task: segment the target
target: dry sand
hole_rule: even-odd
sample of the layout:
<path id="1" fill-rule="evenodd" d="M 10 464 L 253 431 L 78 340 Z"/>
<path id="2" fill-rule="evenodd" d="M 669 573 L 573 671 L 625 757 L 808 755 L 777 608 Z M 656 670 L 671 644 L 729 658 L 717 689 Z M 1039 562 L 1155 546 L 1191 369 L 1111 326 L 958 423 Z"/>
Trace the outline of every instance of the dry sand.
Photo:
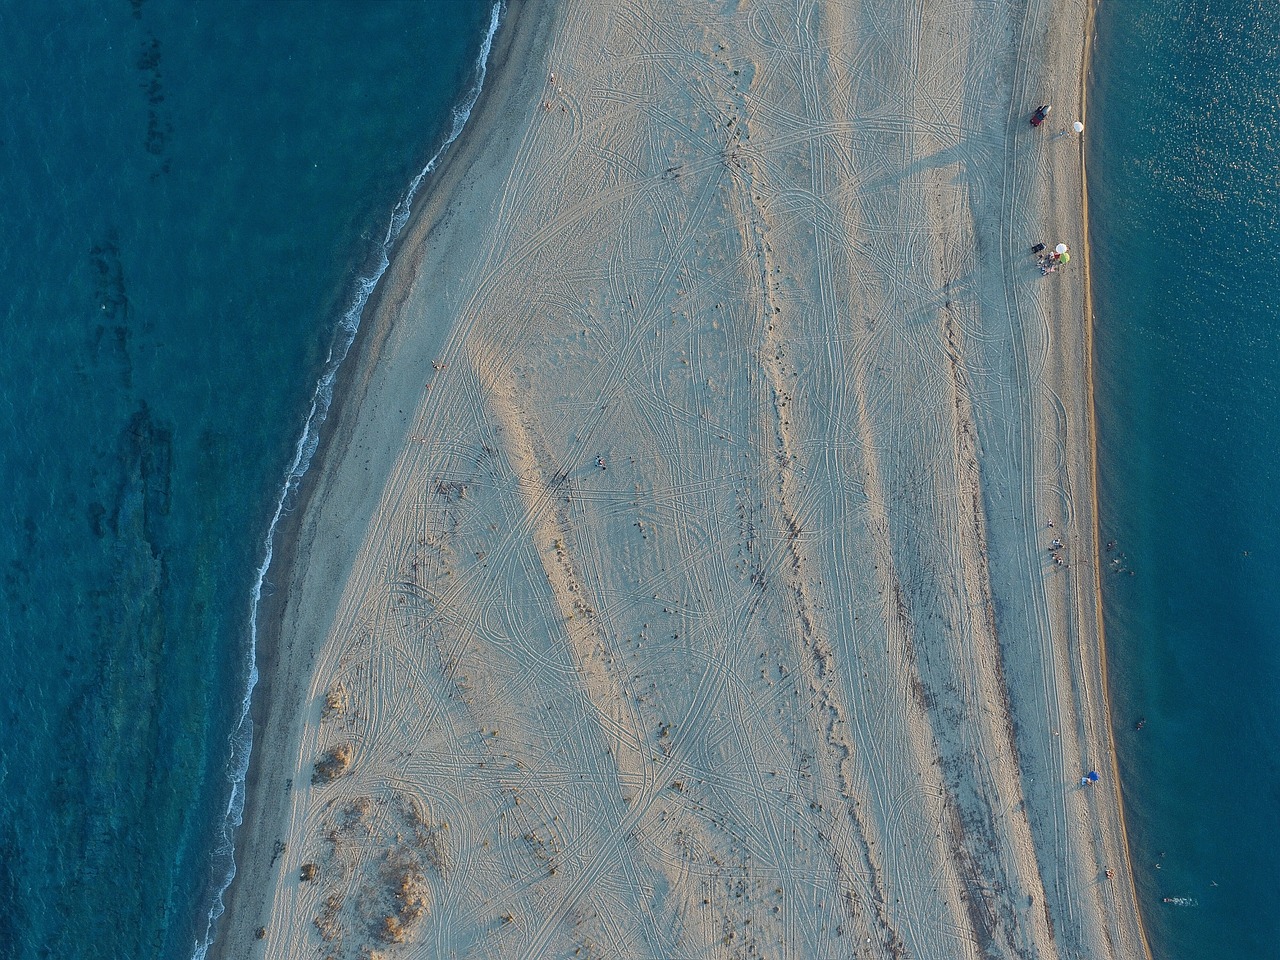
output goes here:
<path id="1" fill-rule="evenodd" d="M 1081 113 L 1087 7 L 1061 0 L 693 3 L 556 1 L 513 5 L 485 97 L 392 268 L 348 382 L 339 425 L 297 531 L 274 657 L 265 664 L 250 802 L 229 913 L 214 953 L 228 957 L 1041 957 L 1138 958 L 1146 955 L 1124 846 L 1101 659 L 1080 142 L 1062 129 Z M 1065 240 L 1077 255 L 1065 272 L 1041 278 L 1028 247 Z M 1033 131 L 1026 117 L 1045 98 L 1056 106 L 1050 125 Z M 1062 567 L 1049 556 L 1053 536 L 1065 541 Z M 1077 781 L 1093 766 L 1103 781 L 1086 790 Z"/>

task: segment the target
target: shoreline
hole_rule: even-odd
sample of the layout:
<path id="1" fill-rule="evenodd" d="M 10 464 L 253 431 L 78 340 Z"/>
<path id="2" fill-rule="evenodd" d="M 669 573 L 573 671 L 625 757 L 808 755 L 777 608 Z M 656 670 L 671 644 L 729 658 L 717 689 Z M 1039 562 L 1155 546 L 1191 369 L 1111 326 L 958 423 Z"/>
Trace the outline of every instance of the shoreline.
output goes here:
<path id="1" fill-rule="evenodd" d="M 1140 924 L 1097 878 L 1104 865 L 1125 874 L 1135 904 L 1112 748 L 1113 804 L 1037 782 L 1065 775 L 1111 744 L 1099 593 L 1086 198 L 1082 143 L 1078 207 L 1061 194 L 1053 140 L 1028 141 L 1013 76 L 1003 165 L 1017 183 L 1041 164 L 1051 173 L 1043 214 L 1084 225 L 1084 284 L 1026 285 L 1014 236 L 1038 216 L 1027 199 L 952 180 L 982 163 L 945 139 L 993 137 L 999 118 L 970 101 L 968 120 L 945 133 L 939 166 L 908 165 L 900 182 L 865 177 L 855 211 L 873 227 L 905 201 L 969 205 L 972 235 L 960 216 L 930 207 L 917 229 L 932 255 L 920 265 L 910 240 L 878 250 L 885 290 L 923 272 L 947 294 L 937 329 L 896 320 L 899 309 L 855 255 L 847 263 L 786 217 L 781 181 L 810 175 L 788 142 L 790 115 L 817 125 L 814 103 L 754 80 L 776 66 L 757 54 L 725 52 L 773 37 L 754 20 L 753 34 L 709 16 L 670 16 L 656 37 L 634 25 L 598 22 L 572 4 L 526 3 L 501 28 L 481 102 L 406 226 L 339 383 L 314 479 L 280 555 L 288 584 L 272 600 L 281 624 L 270 655 L 264 654 L 242 843 L 213 956 L 307 956 L 319 937 L 352 943 L 367 903 L 332 900 L 382 856 L 405 874 L 380 910 L 415 931 L 429 906 L 473 919 L 441 937 L 493 937 L 506 956 L 619 939 L 599 917 L 638 906 L 603 866 L 618 850 L 613 821 L 646 838 L 628 871 L 652 872 L 689 943 L 767 943 L 776 936 L 785 953 L 850 946 L 853 937 L 942 956 L 944 930 L 962 928 L 992 949 L 1045 956 L 1149 954 Z M 639 94 L 589 98 L 597 51 L 688 36 L 681 68 L 694 78 L 664 86 L 634 62 L 662 106 L 649 114 Z M 1092 605 L 1075 566 L 1045 567 L 1038 518 L 1062 516 L 1063 537 L 1092 559 Z M 784 843 L 753 811 L 721 797 L 720 781 L 749 784 L 764 820 L 817 830 Z M 937 376 L 935 337 L 950 363 L 937 388 L 898 396 L 874 388 Z M 304 782 L 316 757 L 347 744 L 334 784 Z M 998 271 L 953 253 L 1000 231 Z M 836 921 L 794 872 L 846 891 Z M 691 861 L 660 823 L 673 816 L 711 858 Z M 872 248 L 848 215 L 822 226 L 850 249 Z M 833 312 L 825 337 L 809 331 L 831 311 L 822 298 L 847 287 L 849 322 Z M 840 396 L 843 422 L 824 410 L 800 369 Z M 574 762 L 554 761 L 549 746 L 585 723 Z M 598 146 L 634 153 L 620 169 L 598 174 Z M 892 156 L 898 133 L 877 134 L 851 150 Z M 927 347 L 905 357 L 871 319 Z M 1092 7 L 1085 18 L 1078 74 L 1082 116 Z M 727 713 L 744 744 L 728 757 L 717 718 Z M 511 870 L 503 915 L 487 881 Z M 706 238 L 671 240 L 713 210 Z M 711 120 L 687 109 L 686 82 L 705 99 Z M 776 877 L 764 849 L 787 850 L 790 867 Z M 907 129 L 909 151 L 927 157 L 929 135 Z M 799 762 L 783 788 L 763 766 Z M 832 24 L 850 46 L 867 40 L 857 25 Z M 641 925 L 632 932 L 651 952 L 666 940 Z M 563 85 L 534 97 L 549 62 Z M 1051 46 L 1044 61 L 1069 70 L 1073 54 Z M 609 216 L 627 217 L 617 261 Z M 1002 385 L 1000 365 L 1025 365 L 1013 387 Z M 903 49 L 951 68 L 948 51 Z M 1006 515 L 1000 504 L 1034 503 L 1034 516 Z M 880 715 L 860 706 L 902 689 Z M 941 824 L 936 840 L 898 823 Z M 629 109 L 658 132 L 617 122 Z M 653 277 L 627 264 L 676 264 Z M 776 701 L 780 720 L 744 706 Z M 895 63 L 878 66 L 886 83 L 902 82 Z M 910 294 L 928 316 L 932 287 Z M 843 363 L 809 345 L 841 344 Z M 814 458 L 819 442 L 849 463 Z M 975 893 L 965 877 L 981 875 L 991 892 Z M 317 867 L 320 881 L 299 882 L 299 868 Z M 606 765 L 590 791 L 572 786 Z M 923 417 L 918 440 L 899 425 Z"/>
<path id="2" fill-rule="evenodd" d="M 1140 939 L 1143 957 L 1149 959 L 1153 957 L 1133 868 L 1133 855 L 1128 833 L 1115 738 L 1114 714 L 1108 668 L 1106 635 L 1101 576 L 1103 564 L 1098 473 L 1098 425 L 1096 409 L 1094 324 L 1095 316 L 1093 308 L 1088 183 L 1087 177 L 1088 95 L 1093 49 L 1096 38 L 1096 20 L 1098 0 L 1087 0 L 1080 81 L 1081 121 L 1085 123 L 1085 135 L 1080 138 L 1080 179 L 1084 279 L 1085 391 L 1087 400 L 1090 443 L 1090 498 L 1093 504 L 1094 578 L 1094 595 L 1098 658 L 1105 713 L 1104 719 L 1110 756 L 1110 770 L 1115 789 L 1115 804 L 1120 846 L 1123 856 L 1130 900 L 1137 910 L 1137 933 Z"/>
<path id="3" fill-rule="evenodd" d="M 314 651 L 295 652 L 293 640 L 285 644 L 282 622 L 295 587 L 296 563 L 315 544 L 314 509 L 332 470 L 337 470 L 351 441 L 353 408 L 367 389 L 368 375 L 389 332 L 406 269 L 405 251 L 421 247 L 442 202 L 473 160 L 466 148 L 487 114 L 501 109 L 493 97 L 502 75 L 521 66 L 510 58 L 528 52 L 515 34 L 522 19 L 543 17 L 550 0 L 508 0 L 488 58 L 488 75 L 465 127 L 439 158 L 438 164 L 421 186 L 411 206 L 409 219 L 387 252 L 390 262 L 362 308 L 360 325 L 332 386 L 332 398 L 317 448 L 293 495 L 295 507 L 283 516 L 277 530 L 270 571 L 276 571 L 276 589 L 260 598 L 256 667 L 259 675 L 248 707 L 254 741 L 244 782 L 245 795 L 242 824 L 234 833 L 235 877 L 222 892 L 223 909 L 207 947 L 206 960 L 237 960 L 247 954 L 266 915 L 237 902 L 261 894 L 280 854 L 271 835 L 291 789 L 290 776 L 270 785 L 271 775 L 288 764 L 282 762 L 298 725 L 306 721 L 305 695 L 298 682 L 307 680 Z"/>
<path id="4" fill-rule="evenodd" d="M 1089 233 L 1086 138 L 1090 136 L 1087 111 L 1091 54 L 1095 36 L 1096 0 L 1089 0 L 1084 6 L 1080 37 L 1080 63 L 1077 86 L 1080 119 L 1085 125 L 1084 134 L 1076 138 L 1076 160 L 1078 167 L 1078 198 L 1083 276 L 1081 287 L 1079 372 L 1083 387 L 1083 409 L 1081 418 L 1085 433 L 1081 449 L 1087 461 L 1084 482 L 1088 492 L 1090 545 L 1087 565 L 1091 571 L 1089 587 L 1078 601 L 1091 603 L 1092 630 L 1085 625 L 1090 618 L 1081 616 L 1081 677 L 1093 680 L 1080 692 L 1084 710 L 1095 714 L 1091 723 L 1101 738 L 1106 754 L 1105 768 L 1112 784 L 1107 802 L 1100 807 L 1105 822 L 1095 840 L 1111 862 L 1122 864 L 1115 877 L 1127 893 L 1121 899 L 1132 912 L 1129 927 L 1141 955 L 1149 960 L 1152 956 L 1139 903 L 1125 824 L 1124 806 L 1115 743 L 1107 665 L 1101 582 L 1103 557 L 1099 521 L 1097 424 L 1095 407 L 1093 314 Z M 1097 691 L 1095 700 L 1089 696 L 1088 685 Z M 1089 702 L 1098 703 L 1091 712 Z"/>

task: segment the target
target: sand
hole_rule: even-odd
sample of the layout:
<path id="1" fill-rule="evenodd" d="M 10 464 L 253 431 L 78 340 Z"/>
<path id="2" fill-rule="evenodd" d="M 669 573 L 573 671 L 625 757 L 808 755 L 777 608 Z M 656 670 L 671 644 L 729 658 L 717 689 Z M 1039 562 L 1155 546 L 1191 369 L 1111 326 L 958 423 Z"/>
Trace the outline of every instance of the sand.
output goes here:
<path id="1" fill-rule="evenodd" d="M 296 528 L 255 713 L 259 723 L 238 877 L 213 955 L 241 957 L 1145 957 L 1125 847 L 1101 653 L 1081 141 L 1065 130 L 1082 112 L 1088 8 L 1074 3 L 749 2 L 733 5 L 556 1 L 512 5 L 484 98 L 414 221 L 367 322 L 322 464 Z M 1071 244 L 1072 264 L 1043 278 L 1028 249 L 1035 242 Z M 1039 131 L 1026 118 L 1046 99 L 1055 113 Z"/>

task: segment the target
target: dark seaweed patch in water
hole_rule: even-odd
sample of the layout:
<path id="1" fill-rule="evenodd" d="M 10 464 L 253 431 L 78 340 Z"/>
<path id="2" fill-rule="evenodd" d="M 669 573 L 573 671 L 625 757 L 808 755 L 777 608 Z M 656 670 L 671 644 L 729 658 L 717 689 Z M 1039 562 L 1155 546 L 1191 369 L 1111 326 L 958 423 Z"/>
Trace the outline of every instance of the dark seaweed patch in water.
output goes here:
<path id="1" fill-rule="evenodd" d="M 167 883 L 164 864 L 119 856 L 118 832 L 122 823 L 148 823 L 155 836 L 176 837 L 183 812 L 167 810 L 161 798 L 169 788 L 168 777 L 189 774 L 173 756 L 173 732 L 181 727 L 165 722 L 159 686 L 173 668 L 170 561 L 164 547 L 171 498 L 172 432 L 155 420 L 145 403 L 140 404 L 116 438 L 118 468 L 109 510 L 103 508 L 98 524 L 110 559 L 96 586 L 85 593 L 95 643 L 89 675 L 77 683 L 68 676 L 74 690 L 60 717 L 50 814 L 61 838 L 79 851 L 73 882 L 61 889 L 55 909 L 64 916 L 78 916 L 83 887 L 111 883 L 126 916 L 146 916 L 146 899 Z M 118 931 L 114 947 L 129 956 L 158 955 L 152 931 Z M 49 944 L 52 956 L 72 954 L 65 929 Z"/>
<path id="2" fill-rule="evenodd" d="M 153 72 L 158 80 L 159 65 L 161 60 L 160 44 L 158 40 L 153 34 L 143 45 L 137 59 L 137 66 L 140 70 Z"/>
<path id="3" fill-rule="evenodd" d="M 158 524 L 170 513 L 172 456 L 172 432 L 154 423 L 145 401 L 131 419 L 127 431 L 129 451 L 128 456 L 129 472 L 114 513 L 117 519 L 125 498 L 132 492 L 128 485 L 140 488 L 141 493 L 143 533 L 154 557 L 160 552 L 157 542 Z"/>
<path id="4" fill-rule="evenodd" d="M 95 538 L 101 539 L 105 534 L 103 524 L 106 514 L 105 507 L 100 503 L 96 501 L 89 504 L 87 509 L 88 521 L 92 532 Z"/>
<path id="5" fill-rule="evenodd" d="M 21 851 L 17 843 L 12 823 L 6 822 L 0 828 L 0 959 L 5 960 L 19 956 L 19 935 L 26 925 L 24 902 L 20 895 L 18 878 L 23 874 Z"/>
<path id="6" fill-rule="evenodd" d="M 105 240 L 94 245 L 89 252 L 95 273 L 95 296 L 106 319 L 110 320 L 125 319 L 129 305 L 126 293 L 117 235 L 112 231 Z"/>
<path id="7" fill-rule="evenodd" d="M 119 365 L 121 384 L 126 390 L 132 386 L 132 369 L 128 346 L 130 332 L 129 323 L 132 311 L 126 287 L 117 236 L 113 229 L 106 238 L 92 247 L 90 251 L 94 303 L 102 322 L 96 325 L 92 339 L 91 356 L 95 362 L 101 361 L 104 342 L 110 349 L 109 357 Z"/>
<path id="8" fill-rule="evenodd" d="M 147 152 L 158 157 L 164 154 L 169 136 L 173 129 L 171 120 L 158 109 L 165 99 L 160 66 L 162 58 L 161 45 L 157 37 L 152 33 L 142 44 L 136 62 L 137 68 L 145 75 L 141 85 L 146 94 L 149 107 L 147 112 L 148 120 L 144 145 Z M 153 180 L 159 173 L 167 173 L 171 167 L 167 158 L 152 176 Z M 135 7 L 135 16 L 140 14 Z"/>

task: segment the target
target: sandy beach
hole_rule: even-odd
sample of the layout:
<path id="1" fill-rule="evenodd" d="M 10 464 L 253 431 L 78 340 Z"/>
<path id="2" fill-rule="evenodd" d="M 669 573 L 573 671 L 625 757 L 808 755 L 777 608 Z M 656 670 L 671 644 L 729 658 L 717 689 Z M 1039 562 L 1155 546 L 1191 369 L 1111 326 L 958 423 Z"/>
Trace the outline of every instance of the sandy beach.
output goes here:
<path id="1" fill-rule="evenodd" d="M 211 957 L 470 957 L 1137 958 L 1147 956 L 1126 853 L 1108 714 L 1100 622 L 1082 151 L 1068 125 L 1082 116 L 1088 9 L 1084 3 L 809 3 L 763 0 L 721 5 L 527 0 L 508 9 L 482 101 L 416 214 L 363 329 L 319 468 L 291 538 L 254 707 L 255 746 L 237 876 Z M 1069 243 L 1072 263 L 1042 277 L 1030 246 Z M 1055 109 L 1039 130 L 1026 121 L 1043 101 Z"/>

